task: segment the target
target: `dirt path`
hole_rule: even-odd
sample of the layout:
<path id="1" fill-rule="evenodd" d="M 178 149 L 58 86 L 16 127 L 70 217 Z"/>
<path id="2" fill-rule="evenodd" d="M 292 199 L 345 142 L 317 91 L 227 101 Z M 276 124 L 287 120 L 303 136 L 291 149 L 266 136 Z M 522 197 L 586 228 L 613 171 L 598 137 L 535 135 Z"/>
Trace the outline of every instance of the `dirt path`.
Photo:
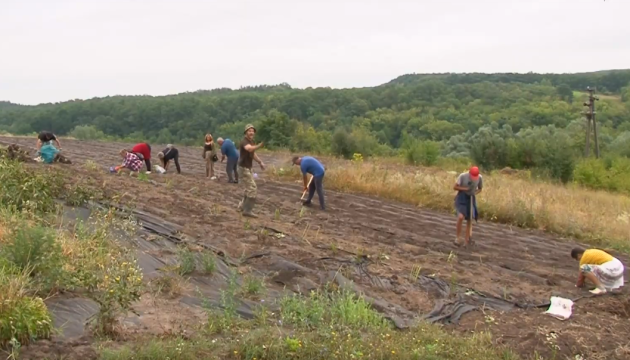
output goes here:
<path id="1" fill-rule="evenodd" d="M 327 191 L 328 212 L 323 213 L 313 208 L 303 212 L 299 203 L 301 184 L 270 181 L 260 172 L 257 212 L 260 219 L 245 220 L 235 210 L 242 193 L 240 186 L 226 183 L 223 164 L 219 165 L 220 182 L 207 180 L 200 149 L 179 147 L 183 176 L 151 174 L 155 184 L 89 170 L 83 164 L 91 159 L 104 169 L 120 162 L 117 151 L 131 144 L 87 142 L 63 140 L 64 153 L 75 163 L 64 167 L 80 179 L 104 186 L 107 191 L 127 194 L 138 208 L 183 226 L 183 232 L 200 242 L 221 248 L 236 258 L 263 251 L 279 255 L 309 269 L 339 271 L 363 287 L 368 293 L 419 315 L 431 312 L 437 296 L 409 280 L 415 266 L 422 274 L 444 279 L 452 288 L 471 289 L 519 304 L 539 304 L 549 301 L 550 296 L 576 297 L 589 295 L 587 291 L 575 289 L 577 263 L 568 256 L 575 242 L 560 241 L 544 233 L 513 228 L 497 224 L 482 222 L 473 229 L 477 246 L 468 250 L 454 248 L 455 216 L 370 197 Z M 583 299 L 575 303 L 573 318 L 563 322 L 542 314 L 545 309 L 517 309 L 507 312 L 484 310 L 466 314 L 455 331 L 467 332 L 489 329 L 498 342 L 509 344 L 523 353 L 530 354 L 535 351 L 547 358 L 571 358 L 578 353 L 589 359 L 621 359 L 630 357 L 627 335 L 630 330 L 630 301 L 626 291 L 622 295 Z M 0 137 L 0 143 L 34 147 L 32 139 Z M 281 166 L 288 163 L 289 156 L 278 158 L 265 153 L 262 157 L 266 163 Z M 264 257 L 250 261 L 251 265 L 264 272 L 271 272 Z M 365 255 L 370 256 L 362 271 L 348 263 Z M 286 238 L 274 238 L 266 227 L 281 232 Z M 154 156 L 164 147 L 152 144 Z M 618 256 L 627 265 L 627 257 Z"/>

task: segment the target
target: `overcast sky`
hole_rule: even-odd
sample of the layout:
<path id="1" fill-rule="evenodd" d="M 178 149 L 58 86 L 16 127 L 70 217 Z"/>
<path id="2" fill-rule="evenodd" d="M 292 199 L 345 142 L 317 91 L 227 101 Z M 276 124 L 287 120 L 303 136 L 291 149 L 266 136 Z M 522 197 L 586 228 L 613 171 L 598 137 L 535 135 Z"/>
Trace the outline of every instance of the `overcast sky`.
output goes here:
<path id="1" fill-rule="evenodd" d="M 341 0 L 255 0 L 196 0 L 0 0 L 0 100 L 31 104 L 114 95 L 162 95 L 194 90 L 288 82 L 294 87 L 360 87 L 379 85 L 405 73 L 460 72 L 576 72 L 630 67 L 630 0 Z"/>

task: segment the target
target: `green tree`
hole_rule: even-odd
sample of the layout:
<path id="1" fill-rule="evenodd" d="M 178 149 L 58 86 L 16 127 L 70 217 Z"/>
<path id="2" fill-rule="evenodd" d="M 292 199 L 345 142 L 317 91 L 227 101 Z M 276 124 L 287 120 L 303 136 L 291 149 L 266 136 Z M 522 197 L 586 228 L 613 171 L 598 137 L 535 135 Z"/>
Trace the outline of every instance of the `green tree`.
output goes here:
<path id="1" fill-rule="evenodd" d="M 436 164 L 439 158 L 441 149 L 439 143 L 432 141 L 413 141 L 403 149 L 405 159 L 408 164 L 417 165 L 431 166 Z"/>
<path id="2" fill-rule="evenodd" d="M 341 129 L 336 130 L 332 137 L 331 146 L 331 150 L 334 155 L 341 156 L 347 159 L 352 159 L 353 154 L 358 151 L 354 139 L 350 135 L 345 129 L 339 128 Z"/>
<path id="3" fill-rule="evenodd" d="M 470 139 L 470 155 L 474 162 L 485 169 L 489 169 L 501 168 L 507 165 L 508 157 L 508 152 L 507 141 L 514 136 L 510 125 L 505 125 L 500 128 L 495 124 L 482 127 Z"/>
<path id="4" fill-rule="evenodd" d="M 573 103 L 573 91 L 568 84 L 562 84 L 557 87 L 558 95 L 563 99 L 569 103 Z"/>
<path id="5" fill-rule="evenodd" d="M 274 148 L 288 148 L 291 143 L 291 137 L 293 136 L 298 125 L 297 121 L 289 119 L 289 116 L 285 113 L 273 109 L 259 120 L 255 122 L 261 124 L 257 126 L 257 139 L 265 142 L 266 147 L 273 149 Z"/>

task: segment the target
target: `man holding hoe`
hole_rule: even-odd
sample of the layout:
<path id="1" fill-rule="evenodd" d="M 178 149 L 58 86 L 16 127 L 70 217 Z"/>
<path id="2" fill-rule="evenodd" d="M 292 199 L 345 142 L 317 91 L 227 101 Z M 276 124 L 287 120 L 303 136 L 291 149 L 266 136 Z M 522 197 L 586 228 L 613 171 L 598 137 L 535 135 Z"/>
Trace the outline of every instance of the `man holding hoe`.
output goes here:
<path id="1" fill-rule="evenodd" d="M 260 166 L 263 171 L 265 169 L 265 165 L 255 153 L 256 150 L 263 146 L 262 142 L 256 146 L 254 143 L 254 137 L 256 130 L 252 124 L 247 124 L 244 133 L 244 137 L 239 145 L 240 155 L 238 165 L 238 177 L 241 181 L 244 187 L 244 195 L 243 199 L 239 204 L 239 211 L 242 211 L 243 216 L 255 218 L 258 217 L 252 211 L 256 201 L 257 191 L 257 187 L 254 179 L 252 167 L 255 160 Z"/>
<path id="2" fill-rule="evenodd" d="M 311 205 L 311 202 L 316 190 L 317 192 L 320 204 L 320 209 L 325 211 L 325 206 L 323 186 L 323 180 L 325 173 L 325 168 L 318 160 L 309 156 L 302 157 L 296 156 L 292 158 L 293 165 L 299 165 L 303 176 L 304 190 L 309 192 L 307 200 L 302 203 L 307 206 Z M 312 175 L 311 181 L 307 182 L 307 173 Z"/>
<path id="3" fill-rule="evenodd" d="M 457 213 L 456 240 L 453 242 L 457 247 L 461 246 L 460 237 L 463 220 L 467 220 L 465 240 L 465 246 L 474 244 L 472 237 L 472 219 L 477 220 L 478 214 L 476 200 L 476 195 L 482 191 L 483 186 L 482 179 L 478 167 L 473 166 L 466 172 L 459 175 L 454 188 L 458 192 L 455 198 L 455 209 Z"/>

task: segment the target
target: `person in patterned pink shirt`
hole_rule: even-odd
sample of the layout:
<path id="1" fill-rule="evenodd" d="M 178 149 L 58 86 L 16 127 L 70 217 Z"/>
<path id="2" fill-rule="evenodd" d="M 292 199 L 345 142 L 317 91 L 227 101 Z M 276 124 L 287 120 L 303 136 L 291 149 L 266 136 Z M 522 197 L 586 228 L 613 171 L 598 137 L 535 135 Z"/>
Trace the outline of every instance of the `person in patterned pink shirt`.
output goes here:
<path id="1" fill-rule="evenodd" d="M 123 159 L 123 163 L 119 166 L 115 167 L 116 172 L 118 172 L 122 169 L 127 169 L 134 173 L 139 173 L 139 171 L 142 167 L 143 163 L 138 156 L 131 152 L 125 149 L 120 151 L 120 154 Z"/>

